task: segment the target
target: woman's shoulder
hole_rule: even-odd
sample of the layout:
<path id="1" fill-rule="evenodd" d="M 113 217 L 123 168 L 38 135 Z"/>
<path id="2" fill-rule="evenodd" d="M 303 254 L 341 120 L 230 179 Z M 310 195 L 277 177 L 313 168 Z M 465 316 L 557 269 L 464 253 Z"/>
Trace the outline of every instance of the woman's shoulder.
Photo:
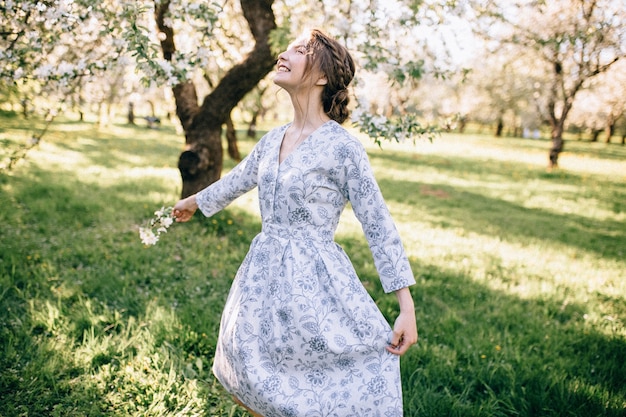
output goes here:
<path id="1" fill-rule="evenodd" d="M 352 144 L 361 143 L 359 139 L 352 133 L 342 125 L 333 120 L 330 121 L 325 124 L 326 130 L 326 137 L 328 137 L 335 142 L 338 143 Z"/>
<path id="2" fill-rule="evenodd" d="M 331 121 L 327 123 L 328 134 L 326 136 L 329 141 L 329 145 L 332 145 L 340 147 L 346 147 L 359 152 L 364 152 L 365 150 L 364 146 L 360 139 L 343 126 L 335 121 Z"/>

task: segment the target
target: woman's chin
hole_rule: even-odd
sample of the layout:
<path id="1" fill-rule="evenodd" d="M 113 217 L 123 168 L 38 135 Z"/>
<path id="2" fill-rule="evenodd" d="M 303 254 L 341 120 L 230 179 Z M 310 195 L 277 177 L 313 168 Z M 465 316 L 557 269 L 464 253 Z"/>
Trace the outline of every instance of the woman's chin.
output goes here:
<path id="1" fill-rule="evenodd" d="M 280 73 L 276 73 L 273 78 L 273 82 L 278 86 L 284 88 L 287 84 L 284 79 L 285 77 Z"/>

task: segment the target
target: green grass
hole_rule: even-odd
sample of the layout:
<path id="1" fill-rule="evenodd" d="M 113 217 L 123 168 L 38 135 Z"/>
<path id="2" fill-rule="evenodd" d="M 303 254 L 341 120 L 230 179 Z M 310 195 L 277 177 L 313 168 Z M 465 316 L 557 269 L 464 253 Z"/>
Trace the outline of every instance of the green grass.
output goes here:
<path id="1" fill-rule="evenodd" d="M 421 341 L 402 358 L 405 416 L 626 416 L 626 149 L 622 146 L 568 141 L 558 171 L 546 172 L 548 142 L 472 135 L 443 135 L 432 144 L 369 146 L 372 164 L 402 235 L 419 284 L 413 287 Z M 260 229 L 254 192 L 211 219 L 196 216 L 189 224 L 174 225 L 155 247 L 144 248 L 139 241 L 138 227 L 145 224 L 155 209 L 175 202 L 181 189 L 176 163 L 184 139 L 167 123 L 159 130 L 117 125 L 99 129 L 88 123 L 57 121 L 42 143 L 11 171 L 0 173 L 0 416 L 245 416 L 214 379 L 210 371 L 220 314 L 232 279 L 252 239 Z M 347 212 L 336 238 L 347 250 L 365 284 L 390 320 L 397 314 L 394 296 L 382 293 L 372 260 L 356 219 Z M 0 166 L 14 147 L 27 141 L 38 122 L 0 113 Z M 241 148 L 246 153 L 254 143 L 242 139 Z"/>

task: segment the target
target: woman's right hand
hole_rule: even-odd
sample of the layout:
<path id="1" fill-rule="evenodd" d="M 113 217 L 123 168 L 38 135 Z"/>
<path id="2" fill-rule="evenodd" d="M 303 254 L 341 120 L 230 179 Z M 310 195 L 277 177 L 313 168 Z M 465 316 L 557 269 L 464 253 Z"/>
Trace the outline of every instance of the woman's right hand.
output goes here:
<path id="1" fill-rule="evenodd" d="M 174 205 L 172 213 L 175 218 L 176 222 L 185 222 L 190 220 L 193 216 L 198 207 L 195 194 L 179 201 Z"/>

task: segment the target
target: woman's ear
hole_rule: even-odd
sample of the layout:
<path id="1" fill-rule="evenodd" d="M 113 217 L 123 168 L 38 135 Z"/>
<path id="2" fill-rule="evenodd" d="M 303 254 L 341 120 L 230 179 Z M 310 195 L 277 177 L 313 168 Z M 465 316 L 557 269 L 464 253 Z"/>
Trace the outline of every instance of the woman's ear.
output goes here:
<path id="1" fill-rule="evenodd" d="M 326 85 L 328 81 L 327 80 L 326 75 L 322 74 L 323 75 L 320 75 L 316 83 L 316 85 L 321 86 Z"/>

